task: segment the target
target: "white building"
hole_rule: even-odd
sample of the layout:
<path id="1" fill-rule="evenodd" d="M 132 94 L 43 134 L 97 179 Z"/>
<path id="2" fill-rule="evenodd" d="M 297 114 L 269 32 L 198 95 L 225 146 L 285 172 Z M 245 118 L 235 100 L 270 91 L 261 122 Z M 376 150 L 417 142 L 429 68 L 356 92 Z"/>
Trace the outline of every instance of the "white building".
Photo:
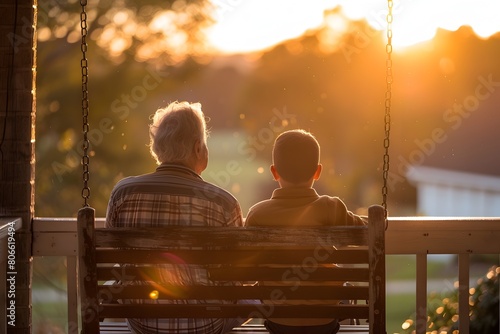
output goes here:
<path id="1" fill-rule="evenodd" d="M 435 145 L 432 151 L 428 150 L 425 158 L 420 165 L 414 165 L 408 169 L 407 180 L 417 188 L 417 214 L 431 216 L 500 216 L 500 89 L 482 100 L 473 96 L 466 98 L 462 106 L 454 111 L 447 114 L 443 119 L 448 128 L 444 127 L 439 141 L 434 141 Z"/>
<path id="2" fill-rule="evenodd" d="M 410 181 L 417 187 L 417 214 L 431 216 L 444 216 L 495 217 L 500 216 L 500 176 L 484 175 L 476 173 L 422 166 L 418 166 L 411 169 L 407 176 Z"/>

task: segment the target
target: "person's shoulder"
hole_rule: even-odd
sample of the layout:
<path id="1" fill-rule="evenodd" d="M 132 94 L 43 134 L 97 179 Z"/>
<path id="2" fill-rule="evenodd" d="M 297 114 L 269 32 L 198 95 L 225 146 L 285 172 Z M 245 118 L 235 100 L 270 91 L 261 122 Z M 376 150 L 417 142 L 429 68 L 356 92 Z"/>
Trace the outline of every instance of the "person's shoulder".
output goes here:
<path id="1" fill-rule="evenodd" d="M 114 198 L 137 192 L 143 192 L 145 188 L 149 188 L 156 185 L 158 183 L 151 179 L 152 172 L 148 174 L 145 174 L 133 176 L 128 176 L 121 179 L 116 183 L 111 192 L 111 198 Z"/>
<path id="2" fill-rule="evenodd" d="M 249 208 L 245 221 L 245 226 L 265 226 L 271 215 L 273 213 L 271 209 L 272 205 L 272 200 L 266 199 L 258 202 Z"/>
<path id="3" fill-rule="evenodd" d="M 346 208 L 347 209 L 346 205 L 343 201 L 343 200 L 336 196 L 324 195 L 320 195 L 319 198 L 320 201 L 322 201 L 326 202 L 330 204 L 338 205 Z"/>
<path id="4" fill-rule="evenodd" d="M 131 184 L 137 183 L 138 181 L 139 176 L 129 176 L 123 178 L 116 183 L 115 188 L 118 188 L 125 187 Z"/>
<path id="5" fill-rule="evenodd" d="M 210 196 L 215 197 L 221 197 L 231 201 L 235 201 L 237 200 L 233 194 L 227 190 L 215 184 L 203 180 L 201 184 L 200 182 L 199 189 L 199 191 L 205 192 L 205 196 L 206 195 L 208 199 Z"/>
<path id="6" fill-rule="evenodd" d="M 191 191 L 191 195 L 201 200 L 205 201 L 210 202 L 220 207 L 229 212 L 238 211 L 241 217 L 241 208 L 239 202 L 235 196 L 227 190 L 212 183 L 202 180 L 192 183 Z"/>
<path id="7" fill-rule="evenodd" d="M 249 213 L 254 213 L 252 214 L 259 213 L 266 209 L 270 206 L 273 201 L 271 199 L 267 199 L 258 202 L 251 206 L 249 210 Z"/>
<path id="8" fill-rule="evenodd" d="M 335 213 L 335 221 L 341 220 L 344 221 L 345 225 L 366 225 L 365 221 L 358 215 L 357 215 L 348 209 L 347 206 L 343 200 L 336 196 L 321 195 L 319 199 L 326 202 L 329 207 L 332 207 Z"/>
<path id="9" fill-rule="evenodd" d="M 129 176 L 121 179 L 117 182 L 113 188 L 112 193 L 116 193 L 123 189 L 135 184 L 138 182 L 137 177 L 138 176 Z"/>
<path id="10" fill-rule="evenodd" d="M 265 199 L 260 201 L 259 201 L 254 204 L 250 207 L 250 210 L 258 210 L 263 207 L 265 207 L 271 203 L 272 201 L 272 199 Z"/>

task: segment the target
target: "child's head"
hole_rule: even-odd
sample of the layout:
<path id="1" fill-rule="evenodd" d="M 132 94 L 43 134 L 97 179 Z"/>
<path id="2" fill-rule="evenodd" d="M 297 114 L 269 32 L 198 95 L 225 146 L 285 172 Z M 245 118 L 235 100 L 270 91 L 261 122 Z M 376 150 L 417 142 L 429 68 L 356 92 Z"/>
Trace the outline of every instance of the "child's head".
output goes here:
<path id="1" fill-rule="evenodd" d="M 281 179 L 293 184 L 300 184 L 312 180 L 318 170 L 320 155 L 320 145 L 312 134 L 304 130 L 297 129 L 287 131 L 282 133 L 276 138 L 273 149 L 273 165 Z"/>

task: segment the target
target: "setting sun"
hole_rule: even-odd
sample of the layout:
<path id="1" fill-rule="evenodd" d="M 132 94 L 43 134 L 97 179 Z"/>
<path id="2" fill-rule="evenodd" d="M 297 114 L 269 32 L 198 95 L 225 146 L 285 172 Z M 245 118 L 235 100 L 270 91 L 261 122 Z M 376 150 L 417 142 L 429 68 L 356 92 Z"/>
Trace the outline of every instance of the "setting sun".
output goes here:
<path id="1" fill-rule="evenodd" d="M 284 0 L 224 1 L 211 0 L 215 8 L 216 24 L 207 31 L 209 42 L 218 50 L 225 53 L 241 53 L 262 50 L 270 47 L 285 40 L 298 37 L 308 30 L 316 28 L 324 24 L 324 11 L 340 6 L 342 12 L 348 19 L 355 20 L 365 19 L 373 29 L 382 31 L 386 29 L 387 2 L 370 0 L 349 1 L 345 0 L 326 0 L 310 2 Z M 500 2 L 492 0 L 472 1 L 462 1 L 444 0 L 438 1 L 424 0 L 394 1 L 393 10 L 393 44 L 396 50 L 403 47 L 413 45 L 433 38 L 438 28 L 456 31 L 460 26 L 469 25 L 479 37 L 486 38 L 500 31 L 500 21 L 495 18 L 496 13 L 500 13 Z"/>

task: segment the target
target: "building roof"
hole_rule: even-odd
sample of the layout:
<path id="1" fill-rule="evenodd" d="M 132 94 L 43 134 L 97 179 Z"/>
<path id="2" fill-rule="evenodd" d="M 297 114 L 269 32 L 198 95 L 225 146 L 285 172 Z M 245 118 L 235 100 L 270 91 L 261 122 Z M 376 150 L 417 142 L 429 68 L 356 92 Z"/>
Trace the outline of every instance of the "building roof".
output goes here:
<path id="1" fill-rule="evenodd" d="M 444 121 L 448 121 L 449 129 L 445 129 L 446 139 L 440 143 L 436 143 L 435 151 L 426 158 L 422 165 L 437 168 L 483 175 L 500 176 L 500 88 L 496 79 L 492 78 L 497 85 L 488 87 L 494 92 L 486 97 L 487 87 L 478 90 L 483 95 L 479 95 L 476 89 L 476 95 L 470 95 L 461 102 L 463 114 L 448 112 Z M 486 75 L 483 80 L 489 80 Z"/>

